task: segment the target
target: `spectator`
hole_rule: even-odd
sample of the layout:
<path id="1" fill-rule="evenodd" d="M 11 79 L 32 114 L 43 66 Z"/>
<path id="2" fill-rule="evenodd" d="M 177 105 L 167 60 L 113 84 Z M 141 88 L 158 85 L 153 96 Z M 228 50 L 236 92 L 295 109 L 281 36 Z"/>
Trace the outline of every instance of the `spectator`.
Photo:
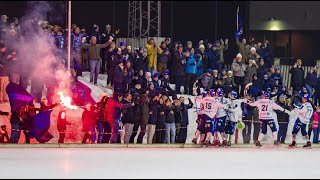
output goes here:
<path id="1" fill-rule="evenodd" d="M 187 58 L 185 66 L 186 73 L 185 77 L 184 92 L 186 94 L 193 95 L 193 86 L 196 81 L 197 77 L 196 78 L 197 68 L 197 64 L 196 59 L 194 53 L 194 49 L 192 48 L 191 47 L 190 56 Z"/>
<path id="2" fill-rule="evenodd" d="M 248 57 L 250 50 L 251 46 L 250 45 L 246 43 L 246 39 L 244 38 L 243 37 L 241 42 L 239 41 L 239 37 L 236 37 L 236 43 L 239 49 L 239 52 L 242 56 L 243 62 L 246 63 L 248 62 Z"/>
<path id="3" fill-rule="evenodd" d="M 311 98 L 313 94 L 313 88 L 315 88 L 317 81 L 317 71 L 316 67 L 312 67 L 308 73 L 307 74 L 305 80 L 305 86 L 307 90 L 309 95 L 310 95 Z"/>
<path id="4" fill-rule="evenodd" d="M 97 117 L 94 112 L 96 108 L 89 103 L 84 107 L 86 107 L 82 114 L 82 129 L 85 134 L 84 135 L 84 139 L 83 137 L 82 143 L 86 143 L 89 138 L 89 142 L 94 143 L 95 143 L 96 137 L 95 126 L 97 118 Z"/>
<path id="5" fill-rule="evenodd" d="M 148 71 L 152 73 L 153 74 L 154 74 L 156 70 L 157 72 L 157 54 L 162 54 L 162 52 L 161 48 L 157 47 L 155 43 L 153 38 L 151 38 L 147 41 L 149 42 L 145 45 L 145 48 L 147 51 L 149 61 L 148 66 Z"/>
<path id="6" fill-rule="evenodd" d="M 203 65 L 204 71 L 206 71 L 209 67 L 208 57 L 205 52 L 205 46 L 202 44 L 200 44 L 199 47 L 199 51 L 195 53 L 202 55 L 201 56 L 202 63 Z"/>
<path id="7" fill-rule="evenodd" d="M 102 40 L 101 33 L 99 31 L 99 26 L 95 24 L 93 26 L 93 30 L 91 34 L 90 39 L 94 36 L 96 37 L 96 40 L 97 44 L 102 44 Z M 112 38 L 111 42 L 113 40 Z M 109 38 L 108 41 L 110 38 L 109 36 Z"/>
<path id="8" fill-rule="evenodd" d="M 113 86 L 114 76 L 114 71 L 117 66 L 117 62 L 114 57 L 114 54 L 113 53 L 115 48 L 115 44 L 113 43 L 111 43 L 110 47 L 107 52 L 107 76 L 108 74 L 107 81 L 107 85 Z"/>
<path id="9" fill-rule="evenodd" d="M 187 45 L 184 49 L 185 52 L 188 51 L 190 52 L 193 47 L 192 45 L 192 41 L 187 41 Z"/>
<path id="10" fill-rule="evenodd" d="M 174 96 L 173 95 L 177 93 L 169 86 L 170 81 L 169 78 L 169 72 L 167 69 L 164 73 L 164 77 L 161 80 L 161 86 L 160 84 L 161 92 L 162 94 Z"/>
<path id="11" fill-rule="evenodd" d="M 238 53 L 235 60 L 234 60 L 231 67 L 232 72 L 233 70 L 234 80 L 237 86 L 236 87 L 236 92 L 239 93 L 240 96 L 243 96 L 244 84 L 244 78 L 245 74 L 246 66 L 242 59 L 242 55 L 239 53 Z"/>
<path id="12" fill-rule="evenodd" d="M 279 124 L 278 140 L 277 141 L 283 144 L 285 143 L 286 135 L 287 135 L 287 131 L 289 123 L 289 115 L 281 111 L 277 110 L 276 109 L 277 119 L 277 120 Z M 290 108 L 286 103 L 286 97 L 285 95 L 281 95 L 279 98 L 279 102 L 276 103 L 285 109 L 289 109 Z"/>
<path id="13" fill-rule="evenodd" d="M 110 143 L 117 143 L 118 132 L 120 127 L 119 128 L 119 123 L 118 121 L 120 117 L 120 113 L 116 113 L 116 112 L 118 109 L 119 108 L 128 108 L 135 105 L 133 104 L 135 103 L 128 104 L 130 103 L 126 104 L 119 103 L 119 98 L 122 102 L 121 98 L 123 97 L 122 94 L 115 92 L 114 93 L 112 98 L 108 98 L 107 105 L 106 103 L 107 108 L 105 110 L 106 112 L 104 113 L 108 116 L 105 117 L 109 124 L 110 124 L 112 130 L 111 134 L 112 133 L 109 144 Z"/>
<path id="14" fill-rule="evenodd" d="M 125 77 L 123 72 L 124 66 L 122 61 L 117 61 L 117 65 L 118 65 L 114 71 L 114 76 L 117 78 L 114 78 L 114 83 L 113 81 L 114 87 L 114 91 L 120 93 L 124 93 L 123 84 L 124 86 L 124 79 Z"/>
<path id="15" fill-rule="evenodd" d="M 174 111 L 171 102 L 170 98 L 165 101 L 166 108 L 165 113 L 166 118 L 165 121 L 165 127 L 166 131 L 164 143 L 170 144 L 174 144 L 175 142 L 175 131 L 176 133 L 175 126 L 175 120 Z"/>
<path id="16" fill-rule="evenodd" d="M 2 15 L 1 18 L 1 34 L 0 32 L 1 36 L 1 39 L 4 39 L 5 35 L 5 34 L 7 31 L 9 27 L 9 26 L 7 22 L 7 21 L 9 17 L 6 15 Z"/>
<path id="17" fill-rule="evenodd" d="M 302 90 L 302 86 L 303 87 L 305 83 L 304 74 L 304 70 L 302 68 L 302 61 L 301 59 L 297 59 L 296 63 L 294 65 L 290 70 L 289 72 L 292 76 L 291 77 L 291 87 L 292 87 L 294 92 L 298 92 Z"/>
<path id="18" fill-rule="evenodd" d="M 135 113 L 134 114 L 135 107 L 139 105 L 136 104 L 136 106 L 132 107 L 127 108 L 122 110 L 123 115 L 122 118 L 122 122 L 124 125 L 125 134 L 124 139 L 124 143 L 127 144 L 128 144 L 133 130 L 134 124 L 138 122 L 134 115 Z M 130 93 L 126 93 L 124 97 L 123 104 L 131 104 L 132 100 L 132 96 Z"/>
<path id="19" fill-rule="evenodd" d="M 159 73 L 155 73 L 153 77 L 153 83 L 154 87 L 158 92 L 161 88 L 160 89 L 161 84 L 161 80 L 158 78 L 160 77 Z"/>
<path id="20" fill-rule="evenodd" d="M 144 90 L 142 94 L 141 103 L 141 114 L 139 122 L 140 130 L 140 132 L 138 136 L 137 143 L 143 144 L 143 139 L 147 129 L 146 130 L 148 122 L 150 116 L 149 112 L 150 112 L 149 108 L 149 104 L 150 100 L 148 97 L 148 93 Z"/>
<path id="21" fill-rule="evenodd" d="M 105 97 L 102 97 L 100 101 L 96 104 L 97 108 L 96 106 L 97 120 L 96 127 L 98 134 L 97 143 L 99 143 L 99 144 L 103 142 L 104 132 L 105 132 L 104 127 L 104 112 L 105 104 L 105 100 L 107 97 L 108 96 L 103 96 Z"/>
<path id="22" fill-rule="evenodd" d="M 121 50 L 121 54 L 123 58 L 127 53 L 126 46 L 125 42 L 120 42 L 119 45 Z"/>
<path id="23" fill-rule="evenodd" d="M 158 107 L 159 97 L 158 95 L 154 95 L 150 98 L 152 99 L 149 105 L 150 106 L 149 111 L 149 119 L 147 127 L 147 142 L 148 144 L 152 144 L 153 138 L 155 133 L 156 123 L 157 125 L 158 113 Z"/>
<path id="24" fill-rule="evenodd" d="M 267 67 L 264 63 L 264 61 L 265 60 L 261 59 L 259 61 L 259 67 L 257 69 L 257 79 L 260 81 L 262 81 L 264 77 L 264 75 L 268 72 L 268 68 Z"/>
<path id="25" fill-rule="evenodd" d="M 97 81 L 100 69 L 101 62 L 100 51 L 101 48 L 105 48 L 110 45 L 113 39 L 112 40 L 112 36 L 105 44 L 97 44 L 97 40 L 95 36 L 90 38 L 90 44 L 85 43 L 83 39 L 81 47 L 88 50 L 88 54 L 90 65 L 90 83 L 94 83 L 94 85 L 97 85 Z"/>
<path id="26" fill-rule="evenodd" d="M 189 103 L 187 104 L 185 104 L 185 99 L 182 95 L 179 99 L 181 103 L 181 108 L 182 116 L 181 127 L 179 135 L 177 139 L 177 143 L 184 143 L 186 142 L 187 134 L 187 128 L 189 124 L 189 120 L 188 111 L 189 109 L 193 108 L 193 104 L 190 98 L 188 98 Z"/>
<path id="27" fill-rule="evenodd" d="M 83 37 L 81 33 L 80 34 L 80 29 L 79 27 L 75 27 L 73 30 L 73 32 L 71 34 L 72 52 L 72 56 L 73 56 L 70 66 L 74 68 L 76 70 L 77 74 L 77 76 L 81 76 L 82 75 L 81 58 L 81 45 L 82 37 Z"/>
<path id="28" fill-rule="evenodd" d="M 101 36 L 103 37 L 102 38 L 105 42 L 109 40 L 110 36 L 114 37 L 113 38 L 114 43 L 115 42 L 118 34 L 120 31 L 120 29 L 117 29 L 113 34 L 111 31 L 111 25 L 107 24 L 109 25 L 106 25 L 105 30 L 104 34 L 103 32 Z"/>
<path id="29" fill-rule="evenodd" d="M 127 46 L 126 48 L 126 52 L 125 57 L 126 57 L 126 61 L 131 61 L 129 62 L 133 63 L 135 59 L 135 55 L 132 50 L 131 46 Z"/>
<path id="30" fill-rule="evenodd" d="M 10 140 L 12 143 L 18 143 L 20 137 L 21 131 L 21 125 L 20 114 L 21 110 L 21 109 L 14 112 L 12 112 L 12 114 L 10 118 L 11 129 L 11 133 Z"/>
<path id="31" fill-rule="evenodd" d="M 167 68 L 167 65 L 170 59 L 170 50 L 165 46 L 167 46 L 165 41 L 162 41 L 161 43 L 161 47 L 162 53 L 158 55 L 158 63 L 157 67 L 158 67 L 157 71 L 163 76 L 164 72 Z"/>
<path id="32" fill-rule="evenodd" d="M 6 92 L 6 88 L 9 83 L 9 76 L 8 72 L 9 70 L 7 66 L 7 64 L 8 64 L 5 56 L 6 52 L 6 48 L 4 44 L 2 43 L 0 43 L 0 103 L 5 102 L 9 102 L 8 95 Z"/>
<path id="33" fill-rule="evenodd" d="M 320 106 L 320 75 L 318 75 L 318 77 L 315 84 L 316 84 L 314 88 L 315 90 L 313 97 L 314 95 L 314 101 L 313 101 L 315 106 Z"/>
<path id="34" fill-rule="evenodd" d="M 141 70 L 143 70 L 143 72 L 147 72 L 148 71 L 148 67 L 149 59 L 147 55 L 147 50 L 142 48 L 140 48 L 137 53 L 136 57 L 134 61 L 133 66 L 135 74 L 139 74 L 137 73 Z"/>
<path id="35" fill-rule="evenodd" d="M 59 133 L 59 136 L 58 143 L 64 143 L 66 127 L 67 125 L 71 125 L 72 124 L 68 121 L 67 120 L 66 112 L 67 108 L 64 106 L 62 107 L 61 108 L 61 109 L 58 114 L 57 123 L 57 129 Z"/>
<path id="36" fill-rule="evenodd" d="M 278 85 L 281 86 L 282 86 L 283 81 L 282 83 L 281 67 L 278 66 L 274 69 L 276 69 L 276 72 L 271 75 L 271 79 L 272 77 L 277 83 L 278 81 Z"/>
<path id="37" fill-rule="evenodd" d="M 209 52 L 206 52 L 206 53 L 208 60 L 208 68 L 212 69 L 216 69 L 217 68 L 218 70 L 218 63 L 217 65 L 219 58 L 219 54 L 217 52 L 215 47 L 214 46 L 207 51 Z"/>
<path id="38" fill-rule="evenodd" d="M 314 112 L 313 117 L 312 127 L 313 135 L 313 144 L 318 144 L 319 142 L 319 119 L 320 111 L 320 107 L 317 107 L 316 110 L 316 112 Z"/>
<path id="39" fill-rule="evenodd" d="M 244 81 L 244 85 L 248 85 L 247 84 L 252 82 L 254 75 L 256 75 L 257 67 L 255 60 L 249 59 L 249 64 L 246 69 L 245 72 Z"/>
<path id="40" fill-rule="evenodd" d="M 249 59 L 254 60 L 256 61 L 259 57 L 260 59 L 260 56 L 258 55 L 255 47 L 251 47 L 250 52 L 248 55 L 248 60 L 251 60 Z"/>
<path id="41" fill-rule="evenodd" d="M 213 82 L 213 77 L 212 75 L 213 71 L 212 69 L 208 69 L 207 72 L 202 74 L 198 79 L 199 80 L 197 84 L 197 93 L 199 96 L 200 92 L 200 88 L 203 88 L 204 91 L 209 91 L 211 89 Z"/>
<path id="42" fill-rule="evenodd" d="M 204 72 L 203 64 L 202 63 L 202 58 L 201 60 L 202 56 L 200 54 L 196 54 L 196 58 L 195 56 L 196 60 L 197 70 L 196 76 L 197 78 L 203 74 Z"/>
<path id="43" fill-rule="evenodd" d="M 173 107 L 172 105 L 173 109 L 175 122 L 176 133 L 175 134 L 175 142 L 178 142 L 178 138 L 181 136 L 180 133 L 181 126 L 182 120 L 182 110 L 181 103 L 179 99 L 174 99 L 173 102 Z"/>
<path id="44" fill-rule="evenodd" d="M 128 92 L 130 88 L 131 90 L 132 86 L 132 83 L 134 71 L 131 66 L 131 61 L 129 60 L 127 60 L 125 64 L 125 66 L 123 70 L 124 78 L 124 86 L 123 88 L 124 92 Z"/>
<path id="45" fill-rule="evenodd" d="M 164 143 L 165 133 L 166 135 L 165 124 L 166 117 L 165 114 L 165 110 L 166 108 L 163 97 L 165 96 L 163 94 L 162 96 L 159 100 L 158 109 L 158 116 L 156 126 L 156 143 Z"/>
<path id="46" fill-rule="evenodd" d="M 228 42 L 228 38 L 227 40 L 226 38 L 224 43 L 222 39 L 221 38 L 220 42 L 217 40 L 214 45 L 213 48 L 213 49 L 218 55 L 219 59 L 217 63 L 217 67 L 216 67 L 219 71 L 223 68 L 224 58 L 224 51 L 227 51 L 229 46 Z"/>
<path id="47" fill-rule="evenodd" d="M 67 69 L 67 64 L 68 66 L 65 56 L 65 46 L 66 44 L 65 39 L 63 35 L 63 31 L 60 27 L 57 32 L 57 35 L 55 37 L 56 53 L 57 58 L 58 56 L 58 60 L 59 62 L 57 63 L 61 63 L 64 64 Z"/>
<path id="48" fill-rule="evenodd" d="M 181 94 L 180 90 L 182 85 L 183 85 L 184 81 L 185 73 L 185 68 L 186 58 L 188 58 L 190 54 L 191 53 L 187 52 L 184 55 L 182 52 L 183 47 L 181 46 L 179 46 L 177 51 L 174 55 L 173 64 L 175 68 L 175 83 L 176 87 L 175 89 L 177 94 Z"/>
<path id="49" fill-rule="evenodd" d="M 236 85 L 234 81 L 234 79 L 232 71 L 228 71 L 227 76 L 224 82 L 224 84 L 226 88 L 226 94 L 230 94 L 228 93 L 231 92 Z"/>

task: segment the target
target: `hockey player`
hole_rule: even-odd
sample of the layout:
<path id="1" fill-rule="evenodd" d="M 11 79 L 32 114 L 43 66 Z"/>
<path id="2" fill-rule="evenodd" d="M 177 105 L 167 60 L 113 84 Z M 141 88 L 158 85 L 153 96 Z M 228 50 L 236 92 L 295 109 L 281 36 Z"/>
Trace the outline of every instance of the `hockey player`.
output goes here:
<path id="1" fill-rule="evenodd" d="M 200 127 L 200 132 L 202 129 L 202 131 L 204 130 L 206 134 L 206 139 L 205 139 L 203 144 L 207 146 L 209 145 L 209 141 L 212 136 L 213 127 L 212 122 L 214 117 L 220 108 L 226 108 L 226 105 L 224 105 L 219 102 L 215 102 L 213 97 L 205 97 L 201 99 L 200 99 L 196 97 L 194 98 L 200 102 L 200 110 L 199 114 L 201 114 L 201 121 L 202 123 Z"/>
<path id="2" fill-rule="evenodd" d="M 197 140 L 201 134 L 200 140 L 201 144 L 203 143 L 205 136 L 205 129 L 204 131 L 205 122 L 202 120 L 200 112 L 197 107 L 197 102 L 195 102 L 196 106 L 197 118 L 197 124 L 198 124 L 194 137 L 192 141 L 192 143 L 197 144 Z M 202 98 L 205 98 L 206 97 L 208 93 L 205 91 L 204 90 L 201 94 Z M 196 94 L 196 92 L 193 93 Z"/>
<path id="3" fill-rule="evenodd" d="M 227 142 L 225 138 L 225 130 L 227 113 L 226 109 L 222 107 L 220 107 L 217 112 L 214 127 L 214 131 L 213 133 L 216 138 L 214 145 L 221 145 L 219 139 L 218 140 L 218 135 L 220 135 L 222 140 L 222 146 L 224 146 L 228 143 Z M 218 88 L 216 92 L 216 103 L 218 102 L 225 106 L 230 103 L 228 102 L 231 101 L 227 98 L 224 98 L 224 93 L 222 88 Z"/>
<path id="4" fill-rule="evenodd" d="M 236 91 L 231 91 L 229 94 L 230 101 L 229 103 L 229 107 L 227 110 L 227 115 L 225 131 L 227 142 L 227 146 L 231 146 L 231 138 L 233 134 L 234 136 L 234 132 L 238 121 L 242 121 L 242 113 L 241 104 L 246 102 L 246 99 L 235 99 L 239 96 L 238 95 Z"/>
<path id="5" fill-rule="evenodd" d="M 310 102 L 308 102 L 309 96 L 308 94 L 304 94 L 302 97 L 302 103 L 301 108 L 297 107 L 292 110 L 296 112 L 298 116 L 293 127 L 292 136 L 292 144 L 289 145 L 289 147 L 295 147 L 296 145 L 295 139 L 297 134 L 300 130 L 301 128 L 301 133 L 304 139 L 306 139 L 307 143 L 307 144 L 302 147 L 311 147 L 311 143 L 309 137 L 307 133 L 306 128 L 308 125 L 313 114 L 313 108 Z"/>
<path id="6" fill-rule="evenodd" d="M 276 125 L 274 121 L 272 111 L 275 110 L 279 110 L 285 112 L 289 114 L 290 112 L 287 110 L 286 110 L 269 99 L 270 98 L 270 94 L 268 92 L 264 91 L 262 91 L 262 99 L 260 99 L 254 102 L 249 102 L 247 103 L 251 106 L 257 106 L 259 111 L 260 127 L 260 132 L 258 138 L 258 139 L 255 144 L 255 145 L 260 147 L 262 146 L 260 142 L 265 134 L 267 133 L 267 126 L 268 124 L 272 131 L 273 141 L 274 139 L 274 145 L 278 145 L 279 144 L 277 140 L 277 130 Z"/>

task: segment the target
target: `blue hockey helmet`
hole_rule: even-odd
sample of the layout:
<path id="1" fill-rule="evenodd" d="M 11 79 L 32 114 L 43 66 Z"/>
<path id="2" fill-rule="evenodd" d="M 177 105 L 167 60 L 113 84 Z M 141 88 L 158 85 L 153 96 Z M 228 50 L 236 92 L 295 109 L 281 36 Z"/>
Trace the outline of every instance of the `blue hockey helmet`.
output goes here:
<path id="1" fill-rule="evenodd" d="M 208 93 L 206 91 L 202 91 L 201 93 L 202 97 L 206 97 Z"/>
<path id="2" fill-rule="evenodd" d="M 208 93 L 209 95 L 213 97 L 213 95 L 214 97 L 216 93 L 214 89 L 210 89 Z"/>
<path id="3" fill-rule="evenodd" d="M 216 95 L 219 96 L 223 96 L 224 93 L 222 88 L 218 88 L 216 92 Z"/>
<path id="4" fill-rule="evenodd" d="M 270 93 L 266 91 L 262 91 L 262 96 L 270 98 L 268 97 L 270 97 Z"/>
<path id="5" fill-rule="evenodd" d="M 300 97 L 307 99 L 309 99 L 310 98 L 308 94 L 304 94 Z"/>
<path id="6" fill-rule="evenodd" d="M 233 98 L 237 98 L 238 97 L 238 93 L 235 91 L 231 91 L 231 97 Z"/>

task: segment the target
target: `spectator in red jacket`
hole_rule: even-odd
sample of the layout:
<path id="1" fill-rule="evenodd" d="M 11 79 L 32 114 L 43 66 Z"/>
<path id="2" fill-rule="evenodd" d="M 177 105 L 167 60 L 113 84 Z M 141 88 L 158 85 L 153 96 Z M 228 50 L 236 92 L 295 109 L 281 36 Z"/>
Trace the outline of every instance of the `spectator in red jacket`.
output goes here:
<path id="1" fill-rule="evenodd" d="M 86 142 L 88 139 L 92 142 L 90 143 L 95 143 L 96 137 L 95 126 L 97 118 L 95 111 L 95 107 L 89 103 L 86 105 L 86 109 L 83 111 L 82 116 L 82 129 L 85 134 L 83 139 L 82 143 L 86 143 Z"/>
<path id="2" fill-rule="evenodd" d="M 122 95 L 121 93 L 114 92 L 113 97 L 114 98 L 109 98 L 107 102 L 105 112 L 106 118 L 111 127 L 112 131 L 111 134 L 110 143 L 117 143 L 117 139 L 119 128 L 119 123 L 118 121 L 120 117 L 121 111 L 118 110 L 121 108 L 127 108 L 135 105 L 133 104 L 135 103 L 129 104 L 123 104 L 118 101 L 118 98 L 123 96 Z M 120 113 L 117 113 L 118 112 Z"/>

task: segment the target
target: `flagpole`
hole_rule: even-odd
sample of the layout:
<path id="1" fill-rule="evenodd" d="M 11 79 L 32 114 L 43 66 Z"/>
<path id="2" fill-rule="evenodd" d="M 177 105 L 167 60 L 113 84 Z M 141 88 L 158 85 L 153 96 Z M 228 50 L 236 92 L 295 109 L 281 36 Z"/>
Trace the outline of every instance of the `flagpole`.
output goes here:
<path id="1" fill-rule="evenodd" d="M 71 56 L 71 1 L 68 1 L 68 58 L 67 56 L 68 60 L 68 68 L 67 66 L 68 72 L 70 72 Z"/>
<path id="2" fill-rule="evenodd" d="M 238 22 L 239 24 L 238 20 L 239 6 L 237 8 L 237 16 L 236 20 L 237 24 L 236 22 L 237 30 L 238 32 Z"/>

